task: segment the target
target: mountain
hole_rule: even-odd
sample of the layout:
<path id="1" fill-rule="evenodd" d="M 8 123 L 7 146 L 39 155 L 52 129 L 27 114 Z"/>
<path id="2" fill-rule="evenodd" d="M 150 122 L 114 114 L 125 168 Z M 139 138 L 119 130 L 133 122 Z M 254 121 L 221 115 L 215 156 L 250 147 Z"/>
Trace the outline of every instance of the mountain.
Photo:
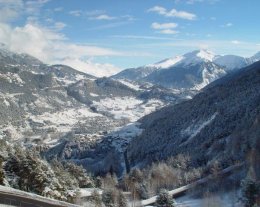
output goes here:
<path id="1" fill-rule="evenodd" d="M 223 76 L 232 71 L 246 66 L 258 60 L 259 56 L 260 55 L 256 55 L 250 58 L 244 58 L 239 56 L 231 55 L 216 55 L 209 51 L 205 50 L 198 50 L 185 54 L 181 56 L 177 56 L 173 58 L 166 59 L 157 63 L 148 65 L 141 67 L 137 68 L 127 69 L 111 77 L 117 79 L 124 79 L 138 81 L 143 81 L 159 85 L 177 90 L 185 91 L 190 90 L 199 90 L 204 87 L 211 82 Z"/>
<path id="2" fill-rule="evenodd" d="M 93 153 L 92 145 L 96 145 L 104 139 L 109 141 L 109 137 L 115 131 L 121 133 L 120 138 L 120 145 L 124 146 L 135 133 L 130 132 L 132 128 L 138 130 L 135 122 L 143 116 L 168 104 L 173 104 L 182 100 L 183 98 L 169 89 L 148 84 L 139 84 L 132 82 L 114 80 L 110 78 L 98 78 L 78 71 L 65 65 L 49 65 L 45 64 L 33 57 L 28 55 L 11 52 L 5 49 L 0 49 L 0 139 L 8 140 L 11 143 L 15 142 L 19 143 L 23 146 L 36 146 L 42 149 L 42 153 L 48 157 L 54 156 L 73 161 L 78 162 L 88 159 L 93 159 L 94 164 L 100 165 L 97 160 L 103 160 L 108 156 L 107 152 L 103 147 L 109 147 L 113 150 L 115 147 L 108 141 L 103 141 L 107 143 L 100 148 L 95 149 L 100 155 L 92 158 Z M 130 129 L 123 127 L 130 123 Z M 119 135 L 112 135 L 118 138 Z"/>
<path id="3" fill-rule="evenodd" d="M 141 123 L 140 128 L 143 129 L 141 135 L 133 139 L 127 149 L 127 155 L 128 161 L 131 167 L 137 166 L 142 167 L 150 164 L 156 161 L 161 161 L 181 154 L 189 157 L 190 161 L 190 168 L 201 167 L 211 165 L 217 160 L 223 168 L 238 162 L 246 162 L 250 153 L 258 153 L 253 155 L 253 157 L 259 157 L 259 150 L 257 148 L 260 143 L 259 131 L 260 127 L 259 121 L 260 115 L 260 62 L 257 62 L 247 67 L 239 70 L 216 81 L 209 85 L 192 99 L 173 106 L 166 107 L 142 118 L 139 122 Z M 252 161 L 255 169 L 258 177 L 260 176 L 259 163 Z M 247 163 L 247 168 L 251 163 Z"/>
<path id="4" fill-rule="evenodd" d="M 234 55 L 223 55 L 225 56 L 220 56 L 214 60 L 215 63 L 226 68 L 228 70 L 226 71 L 242 68 L 252 63 L 251 62 L 248 58 L 246 58 Z"/>

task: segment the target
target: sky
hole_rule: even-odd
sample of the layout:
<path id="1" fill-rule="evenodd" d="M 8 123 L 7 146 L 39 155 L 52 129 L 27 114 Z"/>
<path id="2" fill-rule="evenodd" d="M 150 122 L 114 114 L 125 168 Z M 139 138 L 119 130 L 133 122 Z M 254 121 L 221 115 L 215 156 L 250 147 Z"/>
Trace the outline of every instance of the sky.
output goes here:
<path id="1" fill-rule="evenodd" d="M 16 52 L 29 54 L 48 64 L 65 64 L 87 73 L 98 76 L 109 76 L 127 68 L 136 67 L 157 62 L 163 59 L 199 49 L 207 49 L 217 54 L 233 54 L 248 57 L 260 51 L 260 11 L 260 0 L 148 0 L 0 0 L 0 41 L 9 49 Z"/>

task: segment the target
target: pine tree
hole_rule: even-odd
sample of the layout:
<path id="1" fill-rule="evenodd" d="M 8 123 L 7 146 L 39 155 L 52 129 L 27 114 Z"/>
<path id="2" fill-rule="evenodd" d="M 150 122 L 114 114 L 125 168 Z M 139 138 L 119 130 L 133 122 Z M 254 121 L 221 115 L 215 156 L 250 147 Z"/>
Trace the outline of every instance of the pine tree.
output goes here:
<path id="1" fill-rule="evenodd" d="M 127 207 L 127 205 L 128 207 L 127 200 L 124 194 L 120 191 L 118 195 L 118 206 L 121 207 Z"/>
<path id="2" fill-rule="evenodd" d="M 157 197 L 156 202 L 156 206 L 159 207 L 173 207 L 175 206 L 175 202 L 174 199 L 172 199 L 167 190 L 163 189 L 161 189 L 159 195 Z"/>
<path id="3" fill-rule="evenodd" d="M 245 207 L 253 207 L 256 202 L 257 196 L 259 195 L 260 191 L 260 187 L 257 183 L 250 179 L 246 179 L 241 182 L 242 192 L 242 200 L 245 205 Z"/>
<path id="4" fill-rule="evenodd" d="M 108 207 L 116 207 L 116 196 L 114 191 L 112 190 L 105 190 L 102 195 L 102 200 L 105 206 Z"/>
<path id="5" fill-rule="evenodd" d="M 94 190 L 91 194 L 91 199 L 93 202 L 95 207 L 102 207 L 102 200 L 100 195 L 98 191 L 96 190 Z"/>

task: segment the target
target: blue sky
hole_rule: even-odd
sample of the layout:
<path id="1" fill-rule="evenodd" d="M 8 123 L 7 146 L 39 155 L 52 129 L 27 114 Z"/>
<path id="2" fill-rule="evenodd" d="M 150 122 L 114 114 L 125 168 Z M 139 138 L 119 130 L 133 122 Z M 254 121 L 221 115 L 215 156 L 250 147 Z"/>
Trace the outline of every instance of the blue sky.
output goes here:
<path id="1" fill-rule="evenodd" d="M 260 41 L 259 37 L 260 31 L 259 23 L 260 15 L 259 11 L 260 5 L 260 0 L 147 0 L 31 0 L 0 0 L 0 42 L 5 43 L 9 49 L 19 52 L 25 52 L 35 56 L 48 64 L 59 63 L 67 64 L 86 72 L 100 76 L 112 74 L 126 68 L 139 66 L 155 62 L 165 58 L 185 53 L 200 48 L 208 49 L 218 54 L 233 54 L 245 56 L 250 56 L 260 50 Z"/>

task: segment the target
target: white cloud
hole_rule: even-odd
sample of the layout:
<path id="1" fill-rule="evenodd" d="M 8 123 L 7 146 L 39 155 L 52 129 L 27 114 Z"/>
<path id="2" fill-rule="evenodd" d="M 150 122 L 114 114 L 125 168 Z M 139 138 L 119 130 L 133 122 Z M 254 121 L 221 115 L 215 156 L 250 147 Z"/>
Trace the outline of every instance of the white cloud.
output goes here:
<path id="1" fill-rule="evenodd" d="M 87 66 L 81 69 L 92 74 L 97 75 L 108 75 L 113 72 L 117 70 L 117 68 L 110 64 L 101 64 L 95 63 L 88 61 L 81 61 L 84 59 L 93 57 L 98 56 L 126 56 L 131 54 L 125 54 L 125 53 L 112 50 L 113 49 L 84 45 L 80 45 L 68 42 L 65 36 L 58 32 L 50 29 L 41 27 L 38 25 L 29 24 L 29 23 L 22 27 L 17 27 L 13 28 L 9 25 L 4 23 L 0 23 L 0 42 L 6 44 L 7 48 L 13 51 L 20 53 L 26 53 L 31 55 L 39 59 L 44 62 L 49 64 L 58 63 L 68 63 L 68 65 L 72 66 L 80 70 L 81 66 Z"/>
<path id="2" fill-rule="evenodd" d="M 156 30 L 160 30 L 156 32 L 158 33 L 165 34 L 175 34 L 179 33 L 178 31 L 174 30 L 172 30 L 178 26 L 178 24 L 172 22 L 170 23 L 164 23 L 160 24 L 160 23 L 155 22 L 151 24 L 151 28 L 155 29 Z"/>
<path id="3" fill-rule="evenodd" d="M 134 16 L 130 15 L 125 15 L 121 16 L 121 17 L 128 20 L 129 21 L 133 21 L 137 20 Z"/>
<path id="4" fill-rule="evenodd" d="M 73 10 L 69 12 L 70 15 L 78 17 L 82 15 L 84 13 L 80 10 Z"/>
<path id="5" fill-rule="evenodd" d="M 154 29 L 172 29 L 177 27 L 179 25 L 177 24 L 172 22 L 170 23 L 164 23 L 160 24 L 160 23 L 155 22 L 153 23 L 152 23 L 151 27 Z"/>
<path id="6" fill-rule="evenodd" d="M 54 25 L 54 29 L 57 30 L 61 30 L 67 26 L 65 23 L 61 22 L 55 22 Z"/>
<path id="7" fill-rule="evenodd" d="M 58 8 L 54 8 L 55 13 L 56 12 L 60 12 L 63 11 L 63 7 L 56 7 Z"/>
<path id="8" fill-rule="evenodd" d="M 111 37 L 115 38 L 130 39 L 136 39 L 151 40 L 176 40 L 176 38 L 163 37 L 159 36 L 161 37 L 155 36 L 150 36 L 134 35 L 114 35 Z"/>
<path id="9" fill-rule="evenodd" d="M 101 15 L 89 17 L 89 19 L 94 20 L 113 20 L 117 18 L 115 17 L 104 14 L 101 14 Z"/>
<path id="10" fill-rule="evenodd" d="M 98 77 L 109 76 L 113 75 L 119 72 L 121 69 L 111 64 L 107 63 L 103 64 L 97 63 L 95 63 L 90 60 L 84 60 L 77 58 L 66 57 L 58 62 L 56 63 L 67 65 L 78 70 Z"/>
<path id="11" fill-rule="evenodd" d="M 23 1 L 21 0 L 0 0 L 0 22 L 4 22 L 12 20 L 18 17 L 23 7 Z"/>
<path id="12" fill-rule="evenodd" d="M 164 34 L 176 34 L 180 32 L 170 29 L 163 29 L 165 30 L 160 30 L 159 33 Z"/>
<path id="13" fill-rule="evenodd" d="M 196 19 L 196 15 L 195 14 L 184 11 L 177 11 L 176 9 L 172 9 L 168 11 L 166 8 L 159 6 L 155 6 L 151 8 L 147 11 L 150 12 L 154 12 L 166 17 L 173 17 L 185 19 L 190 20 L 194 20 Z"/>
<path id="14" fill-rule="evenodd" d="M 237 40 L 234 40 L 230 42 L 233 44 L 237 44 L 235 45 L 241 44 L 241 42 Z"/>
<path id="15" fill-rule="evenodd" d="M 114 28 L 129 24 L 132 22 L 130 21 L 121 21 L 117 22 L 114 22 L 98 26 L 87 29 L 90 31 L 97 30 L 101 30 Z"/>
<path id="16" fill-rule="evenodd" d="M 220 0 L 175 0 L 175 3 L 184 3 L 189 4 L 202 3 L 206 2 L 207 3 L 213 4 L 219 1 Z"/>
<path id="17" fill-rule="evenodd" d="M 225 28 L 229 27 L 232 27 L 233 25 L 234 24 L 230 22 L 228 23 L 227 23 L 223 25 L 220 26 L 223 27 L 227 27 Z"/>
<path id="18" fill-rule="evenodd" d="M 40 15 L 40 10 L 44 5 L 50 1 L 51 0 L 29 0 L 25 1 L 21 0 L 0 0 L 0 22 L 4 22 L 11 21 L 23 14 L 26 14 L 28 18 L 28 15 L 32 20 L 33 16 L 35 18 Z"/>
<path id="19" fill-rule="evenodd" d="M 32 0 L 28 1 L 25 1 L 25 3 L 24 8 L 26 12 L 32 15 L 38 15 L 40 14 L 40 10 L 44 5 L 50 1 L 51 0 Z"/>

